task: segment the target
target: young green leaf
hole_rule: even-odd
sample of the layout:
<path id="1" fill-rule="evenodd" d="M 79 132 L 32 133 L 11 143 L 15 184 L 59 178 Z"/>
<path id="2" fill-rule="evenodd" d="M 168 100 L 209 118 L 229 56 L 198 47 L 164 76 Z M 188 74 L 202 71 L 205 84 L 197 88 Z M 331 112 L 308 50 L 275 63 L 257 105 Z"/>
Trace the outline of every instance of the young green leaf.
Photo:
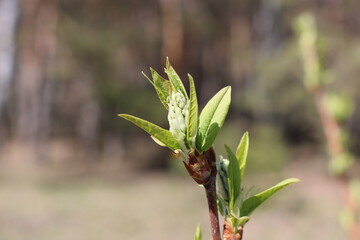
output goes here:
<path id="1" fill-rule="evenodd" d="M 227 145 L 225 145 L 226 150 L 229 158 L 228 175 L 229 195 L 230 199 L 229 200 L 229 209 L 231 213 L 234 213 L 237 207 L 236 204 L 238 198 L 240 194 L 241 184 L 240 174 L 240 170 L 238 162 L 235 155 Z"/>
<path id="2" fill-rule="evenodd" d="M 185 89 L 183 84 L 178 75 L 174 69 L 171 65 L 168 57 L 166 60 L 166 65 L 165 72 L 168 76 L 169 79 L 171 83 L 173 88 L 178 92 L 181 92 L 188 100 L 188 96 Z"/>
<path id="3" fill-rule="evenodd" d="M 198 224 L 196 230 L 195 237 L 194 235 L 194 240 L 202 240 L 202 234 L 200 224 Z"/>
<path id="4" fill-rule="evenodd" d="M 227 114 L 231 100 L 231 87 L 227 86 L 219 91 L 206 105 L 202 111 L 199 118 L 199 125 L 196 143 L 197 148 L 202 151 L 205 151 L 210 148 L 215 139 L 216 136 L 223 124 Z"/>
<path id="5" fill-rule="evenodd" d="M 194 81 L 191 75 L 189 74 L 188 74 L 190 85 L 190 100 L 189 113 L 188 124 L 187 135 L 187 139 L 191 144 L 192 139 L 196 136 L 197 130 L 198 110 L 198 105 L 196 91 Z"/>
<path id="6" fill-rule="evenodd" d="M 226 216 L 228 214 L 227 211 L 227 206 L 225 201 L 218 193 L 217 195 L 217 204 L 218 210 L 222 216 Z"/>
<path id="7" fill-rule="evenodd" d="M 126 114 L 119 114 L 119 116 L 131 122 L 141 128 L 147 132 L 156 139 L 168 147 L 173 150 L 180 149 L 181 147 L 172 135 L 171 132 L 156 125 L 145 120 Z"/>
<path id="8" fill-rule="evenodd" d="M 247 216 L 239 217 L 238 217 L 233 214 L 231 214 L 232 220 L 233 223 L 235 223 L 234 226 L 235 224 L 236 228 L 239 226 L 244 226 L 250 219 L 251 218 Z"/>
<path id="9" fill-rule="evenodd" d="M 238 159 L 240 170 L 240 178 L 242 182 L 242 180 L 244 175 L 246 164 L 248 152 L 249 146 L 249 139 L 248 132 L 246 132 L 242 137 L 236 151 L 236 158 Z"/>
<path id="10" fill-rule="evenodd" d="M 274 186 L 268 189 L 249 198 L 244 201 L 240 212 L 242 217 L 243 216 L 249 216 L 252 212 L 269 198 L 277 192 L 288 185 L 299 181 L 299 179 L 294 178 L 290 178 L 280 182 Z"/>
<path id="11" fill-rule="evenodd" d="M 158 74 L 154 69 L 150 68 L 151 73 L 153 81 L 149 79 L 149 78 L 143 71 L 142 73 L 149 81 L 154 87 L 161 102 L 167 110 L 168 108 L 168 98 L 171 94 L 172 90 L 172 87 L 170 81 L 165 79 Z"/>

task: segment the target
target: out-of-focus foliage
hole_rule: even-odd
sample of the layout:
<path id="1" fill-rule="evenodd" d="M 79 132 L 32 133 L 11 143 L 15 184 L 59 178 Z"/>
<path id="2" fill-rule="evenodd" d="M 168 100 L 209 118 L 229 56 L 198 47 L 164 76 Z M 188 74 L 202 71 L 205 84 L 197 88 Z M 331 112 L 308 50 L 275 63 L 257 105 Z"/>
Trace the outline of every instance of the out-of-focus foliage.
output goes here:
<path id="1" fill-rule="evenodd" d="M 301 51 L 302 61 L 304 65 L 304 83 L 316 106 L 324 134 L 328 154 L 330 159 L 329 166 L 330 173 L 334 175 L 342 184 L 343 191 L 346 192 L 342 210 L 339 216 L 340 223 L 348 233 L 349 239 L 358 239 L 360 235 L 357 217 L 359 208 L 359 203 L 355 193 L 360 190 L 354 189 L 358 180 L 350 175 L 350 171 L 353 166 L 354 161 L 354 157 L 349 150 L 348 140 L 349 132 L 343 125 L 352 115 L 354 107 L 354 101 L 346 95 L 341 95 L 339 92 L 331 91 L 326 86 L 335 79 L 331 79 L 332 74 L 326 73 L 331 71 L 320 61 L 320 57 L 326 52 L 326 48 L 319 48 L 320 43 L 320 38 L 316 28 L 316 22 L 313 15 L 309 13 L 305 13 L 297 18 L 296 25 L 299 36 L 299 47 Z"/>
<path id="2" fill-rule="evenodd" d="M 228 85 L 233 85 L 232 119 L 228 123 L 235 123 L 228 127 L 234 138 L 239 137 L 240 129 L 252 129 L 260 134 L 268 134 L 280 140 L 274 144 L 283 145 L 285 141 L 293 145 L 311 143 L 321 147 L 322 142 L 317 113 L 301 82 L 303 75 L 293 23 L 300 13 L 311 10 L 318 24 L 320 61 L 329 71 L 324 72 L 324 81 L 330 82 L 326 87 L 331 91 L 341 92 L 346 97 L 354 100 L 354 112 L 349 122 L 343 124 L 351 130 L 350 145 L 355 146 L 360 142 L 359 114 L 360 64 L 360 46 L 359 39 L 360 19 L 356 10 L 360 5 L 357 1 L 330 2 L 320 1 L 251 0 L 239 1 L 205 1 L 171 0 L 147 1 L 113 0 L 103 1 L 55 0 L 57 19 L 54 32 L 56 39 L 54 46 L 55 55 L 51 69 L 46 69 L 49 84 L 45 87 L 33 85 L 48 103 L 49 122 L 40 129 L 50 139 L 66 138 L 75 139 L 79 147 L 114 154 L 120 149 L 126 153 L 128 149 L 127 142 L 137 141 L 145 135 L 128 126 L 122 121 L 117 121 L 116 114 L 124 111 L 157 123 L 167 129 L 166 112 L 153 94 L 151 86 L 141 75 L 141 70 L 148 74 L 148 65 L 160 70 L 165 63 L 165 57 L 169 56 L 182 79 L 186 79 L 186 73 L 191 72 L 195 80 L 200 110 L 216 90 Z M 17 135 L 17 116 L 12 110 L 19 97 L 16 93 L 17 84 L 12 84 L 11 101 L 7 101 L 1 116 L 5 141 Z M 41 36 L 35 31 L 32 39 L 47 39 L 48 36 Z M 257 141 L 256 132 L 253 136 L 253 145 L 268 145 Z M 335 107 L 338 114 L 346 110 Z M 271 129 L 262 133 L 263 125 Z M 20 47 L 18 52 L 26 51 L 26 47 Z M 19 5 L 20 15 L 25 6 Z M 116 148 L 112 147 L 114 140 L 118 142 Z M 121 157 L 131 160 L 127 154 Z M 244 126 L 237 126 L 240 121 Z"/>

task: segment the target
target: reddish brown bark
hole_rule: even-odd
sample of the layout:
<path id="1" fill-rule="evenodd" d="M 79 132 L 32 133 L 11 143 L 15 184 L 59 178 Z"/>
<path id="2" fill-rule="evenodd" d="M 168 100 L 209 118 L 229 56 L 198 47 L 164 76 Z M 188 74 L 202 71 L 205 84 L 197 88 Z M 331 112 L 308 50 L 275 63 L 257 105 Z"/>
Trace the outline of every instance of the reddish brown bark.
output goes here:
<path id="1" fill-rule="evenodd" d="M 188 163 L 183 162 L 190 176 L 199 184 L 203 185 L 205 189 L 208 205 L 210 221 L 211 226 L 212 240 L 221 240 L 220 233 L 219 221 L 217 205 L 216 188 L 216 176 L 217 172 L 216 165 L 216 158 L 215 153 L 212 147 L 201 154 L 196 150 L 190 153 L 189 154 L 189 159 Z"/>
<path id="2" fill-rule="evenodd" d="M 225 221 L 224 225 L 223 234 L 223 239 L 226 240 L 242 240 L 243 234 L 243 226 L 239 226 L 236 230 L 235 232 L 233 229 L 229 218 Z"/>
<path id="3" fill-rule="evenodd" d="M 198 154 L 200 153 L 196 150 L 192 151 L 194 152 L 189 153 L 189 162 L 187 163 L 183 162 L 189 174 L 198 184 L 205 185 L 210 183 L 211 172 L 211 168 L 209 164 L 208 160 L 205 155 L 205 153 L 201 155 Z"/>
<path id="4" fill-rule="evenodd" d="M 206 193 L 208 204 L 212 236 L 212 240 L 221 240 L 220 234 L 219 219 L 217 206 L 216 185 L 216 177 L 217 173 L 216 164 L 216 158 L 215 153 L 213 148 L 211 146 L 211 148 L 203 153 L 203 157 L 206 161 L 210 169 L 210 179 L 209 184 L 204 185 Z"/>
<path id="5" fill-rule="evenodd" d="M 324 94 L 322 88 L 313 89 L 312 93 L 324 132 L 324 136 L 325 135 L 328 152 L 332 158 L 340 156 L 344 151 L 344 147 L 342 143 L 341 136 L 341 130 L 339 125 L 336 120 L 329 112 L 324 104 Z M 346 171 L 337 176 L 337 177 L 341 184 L 341 192 L 344 203 L 345 208 L 350 212 L 355 214 L 357 211 L 357 205 L 350 191 L 350 181 Z M 349 239 L 354 240 L 358 240 L 360 236 L 359 223 L 354 223 L 349 225 L 347 228 Z"/>
<path id="6" fill-rule="evenodd" d="M 204 185 L 207 199 L 208 203 L 209 213 L 211 226 L 212 240 L 221 240 L 220 233 L 219 221 L 217 205 L 216 198 L 216 184 L 215 177 L 212 176 L 209 184 L 208 185 Z"/>
<path id="7" fill-rule="evenodd" d="M 162 59 L 168 57 L 172 60 L 172 65 L 177 67 L 175 68 L 181 71 L 182 64 L 183 46 L 183 24 L 181 8 L 179 0 L 158 0 L 161 8 L 162 28 Z"/>
<path id="8" fill-rule="evenodd" d="M 329 154 L 333 157 L 339 156 L 343 151 L 343 147 L 341 142 L 340 129 L 340 128 L 336 121 L 330 114 L 327 110 L 323 100 L 324 96 L 322 89 L 315 89 L 312 93 L 314 98 L 317 110 L 323 127 L 328 149 Z"/>

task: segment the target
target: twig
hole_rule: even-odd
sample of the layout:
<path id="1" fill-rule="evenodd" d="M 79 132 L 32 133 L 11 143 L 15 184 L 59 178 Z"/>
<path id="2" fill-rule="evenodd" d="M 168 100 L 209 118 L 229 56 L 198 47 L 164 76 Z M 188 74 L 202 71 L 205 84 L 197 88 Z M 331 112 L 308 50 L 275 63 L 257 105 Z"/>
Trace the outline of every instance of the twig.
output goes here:
<path id="1" fill-rule="evenodd" d="M 206 195 L 208 203 L 209 212 L 211 227 L 212 236 L 212 240 L 221 240 L 220 234 L 219 221 L 217 206 L 216 197 L 216 178 L 215 176 L 211 176 L 210 183 L 206 185 L 204 185 L 206 193 Z"/>

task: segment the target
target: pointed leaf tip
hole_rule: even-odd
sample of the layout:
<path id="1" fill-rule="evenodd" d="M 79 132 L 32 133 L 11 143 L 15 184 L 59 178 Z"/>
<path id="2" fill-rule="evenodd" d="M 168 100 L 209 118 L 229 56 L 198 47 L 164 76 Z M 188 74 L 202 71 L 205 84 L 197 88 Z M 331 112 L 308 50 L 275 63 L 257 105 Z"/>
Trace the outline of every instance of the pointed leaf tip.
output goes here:
<path id="1" fill-rule="evenodd" d="M 232 212 L 236 211 L 236 202 L 240 194 L 241 184 L 240 174 L 240 170 L 238 162 L 235 155 L 227 145 L 225 145 L 226 150 L 229 158 L 228 172 L 228 176 L 229 196 L 230 196 L 229 203 L 229 208 L 230 212 Z"/>
<path id="2" fill-rule="evenodd" d="M 244 201 L 240 212 L 242 217 L 243 216 L 248 216 L 258 207 L 277 192 L 287 186 L 293 183 L 299 182 L 300 180 L 296 178 L 291 178 L 283 180 L 274 186 L 249 198 Z"/>
<path id="3" fill-rule="evenodd" d="M 152 68 L 150 68 L 151 76 L 152 76 L 152 80 L 146 75 L 143 72 L 143 74 L 153 86 L 154 87 L 161 102 L 164 106 L 167 110 L 168 108 L 168 101 L 167 103 L 168 98 L 171 94 L 172 90 L 172 87 L 170 81 L 165 79 L 161 76 Z"/>
<path id="4" fill-rule="evenodd" d="M 248 153 L 249 145 L 249 136 L 248 132 L 245 132 L 242 137 L 236 151 L 236 157 L 239 163 L 240 173 L 240 178 L 242 181 L 245 172 L 245 168 L 246 166 Z"/>
<path id="5" fill-rule="evenodd" d="M 189 98 L 186 91 L 184 86 L 179 76 L 171 65 L 168 56 L 166 60 L 166 64 L 165 73 L 167 74 L 169 81 L 170 81 L 173 88 L 176 92 L 181 92 L 188 100 Z"/>
<path id="6" fill-rule="evenodd" d="M 142 74 L 154 87 L 156 90 L 156 87 L 153 81 L 142 71 L 141 74 L 142 72 Z"/>
<path id="7" fill-rule="evenodd" d="M 196 91 L 194 81 L 191 75 L 189 74 L 188 74 L 190 86 L 190 100 L 189 111 L 188 124 L 187 135 L 187 139 L 190 145 L 192 145 L 195 141 L 195 137 L 197 133 L 198 115 L 198 105 Z"/>
<path id="8" fill-rule="evenodd" d="M 194 235 L 194 240 L 202 240 L 202 235 L 201 228 L 200 224 L 198 224 L 196 230 L 195 237 Z"/>
<path id="9" fill-rule="evenodd" d="M 227 115 L 231 100 L 231 87 L 227 86 L 222 89 L 216 94 L 211 98 L 202 111 L 199 118 L 199 124 L 197 137 L 196 142 L 196 147 L 202 151 L 206 151 L 209 147 L 210 148 L 214 141 L 218 132 L 222 126 L 224 122 Z"/>

